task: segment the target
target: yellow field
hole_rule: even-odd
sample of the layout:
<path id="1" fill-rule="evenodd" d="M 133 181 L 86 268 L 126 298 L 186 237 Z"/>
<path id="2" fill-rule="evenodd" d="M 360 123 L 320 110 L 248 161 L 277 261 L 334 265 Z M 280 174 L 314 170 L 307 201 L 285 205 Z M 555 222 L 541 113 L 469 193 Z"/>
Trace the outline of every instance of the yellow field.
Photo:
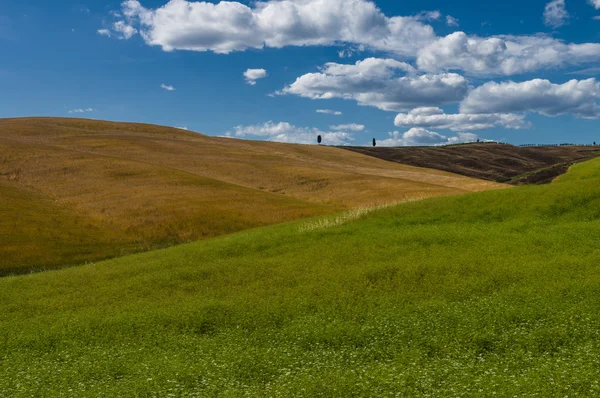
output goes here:
<path id="1" fill-rule="evenodd" d="M 254 227 L 339 211 L 346 208 L 372 206 L 418 198 L 500 188 L 505 186 L 439 171 L 402 165 L 331 147 L 281 144 L 210 137 L 173 128 L 139 124 L 107 122 L 77 119 L 31 118 L 0 120 L 0 273 L 14 272 L 68 265 L 220 235 Z"/>

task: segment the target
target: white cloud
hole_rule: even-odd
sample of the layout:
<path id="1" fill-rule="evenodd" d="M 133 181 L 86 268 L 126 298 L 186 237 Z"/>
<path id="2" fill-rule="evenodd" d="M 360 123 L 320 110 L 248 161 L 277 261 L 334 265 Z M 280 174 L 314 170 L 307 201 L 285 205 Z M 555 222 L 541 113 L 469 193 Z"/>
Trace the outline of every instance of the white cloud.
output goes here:
<path id="1" fill-rule="evenodd" d="M 183 126 L 182 127 L 176 126 L 175 128 L 188 131 L 189 129 L 187 127 Z"/>
<path id="2" fill-rule="evenodd" d="M 250 85 L 255 85 L 257 80 L 265 78 L 268 76 L 267 71 L 264 69 L 247 69 L 243 74 L 245 78 L 247 83 Z"/>
<path id="3" fill-rule="evenodd" d="M 94 109 L 92 108 L 86 108 L 84 109 L 81 108 L 77 109 L 69 110 L 68 113 L 81 113 L 94 112 Z"/>
<path id="4" fill-rule="evenodd" d="M 336 131 L 363 131 L 365 130 L 365 126 L 361 124 L 357 124 L 354 123 L 350 124 L 346 124 L 330 126 L 330 129 Z"/>
<path id="5" fill-rule="evenodd" d="M 525 115 L 502 113 L 491 113 L 471 114 L 467 113 L 451 114 L 447 114 L 439 108 L 427 107 L 425 108 L 417 108 L 408 113 L 402 113 L 397 115 L 394 122 L 396 126 L 403 127 L 413 127 L 445 129 L 449 129 L 455 131 L 468 131 L 483 130 L 498 126 L 514 129 L 528 128 L 528 124 L 524 121 Z"/>
<path id="6" fill-rule="evenodd" d="M 431 73 L 443 70 L 461 70 L 470 74 L 481 75 L 511 75 L 535 71 L 541 69 L 594 62 L 600 61 L 600 43 L 568 44 L 556 39 L 541 35 L 531 36 L 502 36 L 483 38 L 473 36 L 469 37 L 463 32 L 456 32 L 437 40 L 420 50 L 417 56 L 417 64 L 420 69 Z"/>
<path id="7" fill-rule="evenodd" d="M 178 50 L 211 51 L 218 53 L 228 53 L 253 48 L 260 49 L 265 47 L 278 48 L 288 46 L 330 45 L 343 42 L 404 55 L 414 54 L 422 46 L 435 38 L 435 34 L 431 26 L 422 23 L 419 19 L 431 19 L 440 13 L 423 13 L 416 16 L 400 16 L 388 17 L 381 12 L 374 2 L 366 0 L 275 0 L 254 2 L 251 7 L 236 1 L 213 3 L 202 1 L 172 0 L 158 9 L 146 9 L 136 0 L 126 0 L 122 5 L 123 22 L 129 25 L 136 24 L 146 44 L 160 46 L 166 51 Z"/>
<path id="8" fill-rule="evenodd" d="M 471 133 L 459 133 L 455 136 L 449 137 L 439 134 L 439 133 L 422 128 L 411 128 L 411 129 L 403 133 L 396 131 L 389 133 L 388 132 L 389 138 L 384 140 L 380 140 L 377 142 L 378 146 L 390 147 L 401 146 L 422 146 L 443 145 L 463 143 L 472 142 L 476 142 L 480 139 L 478 135 Z"/>
<path id="9" fill-rule="evenodd" d="M 596 10 L 600 9 L 600 0 L 588 0 L 590 5 L 592 5 Z M 596 20 L 600 20 L 600 15 L 599 16 L 595 16 L 591 19 Z"/>
<path id="10" fill-rule="evenodd" d="M 317 109 L 316 112 L 317 113 L 333 115 L 338 116 L 342 115 L 343 113 L 339 111 L 337 111 L 326 109 Z"/>
<path id="11" fill-rule="evenodd" d="M 279 94 L 292 94 L 311 99 L 327 99 L 338 98 L 354 100 L 361 105 L 366 105 L 389 111 L 401 111 L 421 106 L 440 105 L 460 101 L 468 92 L 468 82 L 464 77 L 453 73 L 446 73 L 435 75 L 418 75 L 411 65 L 391 59 L 370 58 L 351 64 L 326 63 L 319 73 L 309 73 L 300 77 L 293 83 L 282 90 Z"/>
<path id="12" fill-rule="evenodd" d="M 568 75 L 576 75 L 595 76 L 600 75 L 600 67 L 594 67 L 592 68 L 588 68 L 571 72 L 565 73 Z"/>
<path id="13" fill-rule="evenodd" d="M 453 69 L 481 75 L 510 75 L 534 71 L 539 69 L 560 67 L 600 61 L 600 43 L 571 44 L 544 35 L 476 37 L 459 32 L 440 38 L 425 21 L 441 18 L 440 12 L 425 12 L 412 16 L 386 16 L 371 0 L 272 0 L 251 2 L 251 7 L 236 1 L 223 1 L 216 3 L 204 1 L 171 0 L 161 7 L 154 9 L 144 8 L 138 0 L 127 0 L 122 3 L 121 15 L 113 26 L 114 36 L 127 39 L 138 32 L 148 45 L 160 46 L 166 51 L 180 50 L 209 51 L 223 54 L 250 49 L 277 48 L 288 46 L 321 46 L 340 45 L 344 47 L 339 53 L 342 58 L 352 55 L 355 47 L 359 52 L 366 49 L 381 51 L 404 60 L 416 58 L 417 64 L 423 71 L 438 72 Z M 553 23 L 564 17 L 560 12 L 563 0 L 554 0 L 548 13 Z M 453 27 L 459 21 L 447 15 L 446 23 Z M 592 0 L 595 5 L 599 0 Z"/>
<path id="14" fill-rule="evenodd" d="M 136 29 L 122 21 L 118 21 L 113 24 L 113 31 L 118 33 L 118 38 L 127 40 L 137 33 L 137 29 Z"/>
<path id="15" fill-rule="evenodd" d="M 446 18 L 446 22 L 447 26 L 452 27 L 458 27 L 459 25 L 459 20 L 449 15 L 447 15 Z"/>
<path id="16" fill-rule="evenodd" d="M 548 116 L 553 116 L 569 114 L 582 118 L 600 118 L 600 82 L 593 78 L 583 80 L 572 80 L 562 84 L 554 84 L 547 80 L 537 79 L 518 83 L 512 82 L 489 82 L 473 90 L 461 104 L 460 108 L 461 112 L 470 113 L 501 113 L 524 112 L 536 112 Z"/>
<path id="17" fill-rule="evenodd" d="M 422 21 L 436 21 L 440 19 L 442 15 L 439 11 L 435 10 L 437 11 L 424 11 L 420 13 L 415 16 L 416 19 Z"/>
<path id="18" fill-rule="evenodd" d="M 545 25 L 557 28 L 566 24 L 569 17 L 565 4 L 565 0 L 553 0 L 546 4 L 543 16 Z"/>
<path id="19" fill-rule="evenodd" d="M 460 132 L 454 137 L 449 137 L 448 140 L 447 144 L 451 144 L 470 143 L 481 141 L 486 142 L 491 142 L 491 140 L 484 139 L 480 139 L 479 135 L 472 133 L 468 133 Z"/>
<path id="20" fill-rule="evenodd" d="M 173 86 L 169 85 L 167 85 L 163 83 L 160 87 L 168 91 L 174 91 L 176 90 Z"/>
<path id="21" fill-rule="evenodd" d="M 324 145 L 346 145 L 352 143 L 354 139 L 351 134 L 344 132 L 325 132 L 315 128 L 297 127 L 286 122 L 274 123 L 273 120 L 262 124 L 246 126 L 236 126 L 233 131 L 226 135 L 241 138 L 264 138 L 269 141 L 288 143 L 312 144 L 317 142 L 317 137 L 321 134 Z"/>
<path id="22" fill-rule="evenodd" d="M 343 49 L 338 51 L 338 56 L 341 58 L 350 58 L 354 55 L 355 51 L 355 50 L 349 48 L 347 49 Z"/>
<path id="23" fill-rule="evenodd" d="M 111 34 L 109 30 L 107 29 L 100 29 L 96 31 L 98 32 L 97 33 L 104 36 L 111 37 Z"/>

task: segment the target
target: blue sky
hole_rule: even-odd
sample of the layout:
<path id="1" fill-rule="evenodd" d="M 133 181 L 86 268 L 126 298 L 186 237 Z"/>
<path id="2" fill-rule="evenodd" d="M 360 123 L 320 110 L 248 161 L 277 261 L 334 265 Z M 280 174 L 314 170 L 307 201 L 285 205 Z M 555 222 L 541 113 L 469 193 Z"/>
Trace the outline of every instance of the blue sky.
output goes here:
<path id="1" fill-rule="evenodd" d="M 142 122 L 181 127 L 210 135 L 229 135 L 233 137 L 307 143 L 323 135 L 327 144 L 367 145 L 374 136 L 383 145 L 435 145 L 483 138 L 516 143 L 600 142 L 600 20 L 600 0 L 506 1 L 501 2 L 455 1 L 282 0 L 230 3 L 147 0 L 119 2 L 58 0 L 53 2 L 5 2 L 0 7 L 0 44 L 3 56 L 0 66 L 0 117 L 55 116 Z"/>

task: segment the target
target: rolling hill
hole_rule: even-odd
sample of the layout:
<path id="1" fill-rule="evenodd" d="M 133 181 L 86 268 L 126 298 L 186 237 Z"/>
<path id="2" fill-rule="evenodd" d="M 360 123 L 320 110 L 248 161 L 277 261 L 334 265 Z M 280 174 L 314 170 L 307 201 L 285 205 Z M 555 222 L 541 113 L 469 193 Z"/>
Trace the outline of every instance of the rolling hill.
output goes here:
<path id="1" fill-rule="evenodd" d="M 443 172 L 396 164 L 332 147 L 290 145 L 210 137 L 180 129 L 140 124 L 108 122 L 81 119 L 27 118 L 28 119 L 0 119 L 0 275 L 65 266 L 212 237 L 246 229 L 355 208 L 427 197 L 499 188 L 504 186 Z"/>
<path id="2" fill-rule="evenodd" d="M 600 156 L 600 146 L 560 146 L 518 147 L 510 145 L 490 143 L 475 143 L 471 144 L 437 147 L 396 147 L 392 148 L 344 147 L 349 150 L 382 159 L 408 165 L 437 169 L 472 177 L 516 185 L 549 183 L 558 176 L 565 173 L 572 164 L 588 160 Z"/>
<path id="3" fill-rule="evenodd" d="M 367 214 L 343 217 L 336 215 L 261 228 L 180 246 L 62 270 L 0 279 L 0 392 L 10 397 L 231 396 L 317 397 L 386 396 L 599 396 L 600 382 L 600 159 L 578 164 L 552 184 L 436 198 L 394 206 Z"/>

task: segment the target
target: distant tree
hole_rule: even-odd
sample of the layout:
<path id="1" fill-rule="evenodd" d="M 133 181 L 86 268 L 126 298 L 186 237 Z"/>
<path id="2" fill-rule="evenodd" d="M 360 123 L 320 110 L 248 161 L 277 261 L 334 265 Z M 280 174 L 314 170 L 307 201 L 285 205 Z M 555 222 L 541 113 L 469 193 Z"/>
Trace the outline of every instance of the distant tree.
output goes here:
<path id="1" fill-rule="evenodd" d="M 373 147 L 376 147 L 377 143 L 376 144 L 376 140 L 374 137 L 372 143 Z"/>
<path id="2" fill-rule="evenodd" d="M 317 139 L 319 145 L 320 144 L 322 143 L 322 138 L 320 134 Z"/>
<path id="3" fill-rule="evenodd" d="M 480 143 L 480 139 L 477 139 L 477 143 Z"/>

